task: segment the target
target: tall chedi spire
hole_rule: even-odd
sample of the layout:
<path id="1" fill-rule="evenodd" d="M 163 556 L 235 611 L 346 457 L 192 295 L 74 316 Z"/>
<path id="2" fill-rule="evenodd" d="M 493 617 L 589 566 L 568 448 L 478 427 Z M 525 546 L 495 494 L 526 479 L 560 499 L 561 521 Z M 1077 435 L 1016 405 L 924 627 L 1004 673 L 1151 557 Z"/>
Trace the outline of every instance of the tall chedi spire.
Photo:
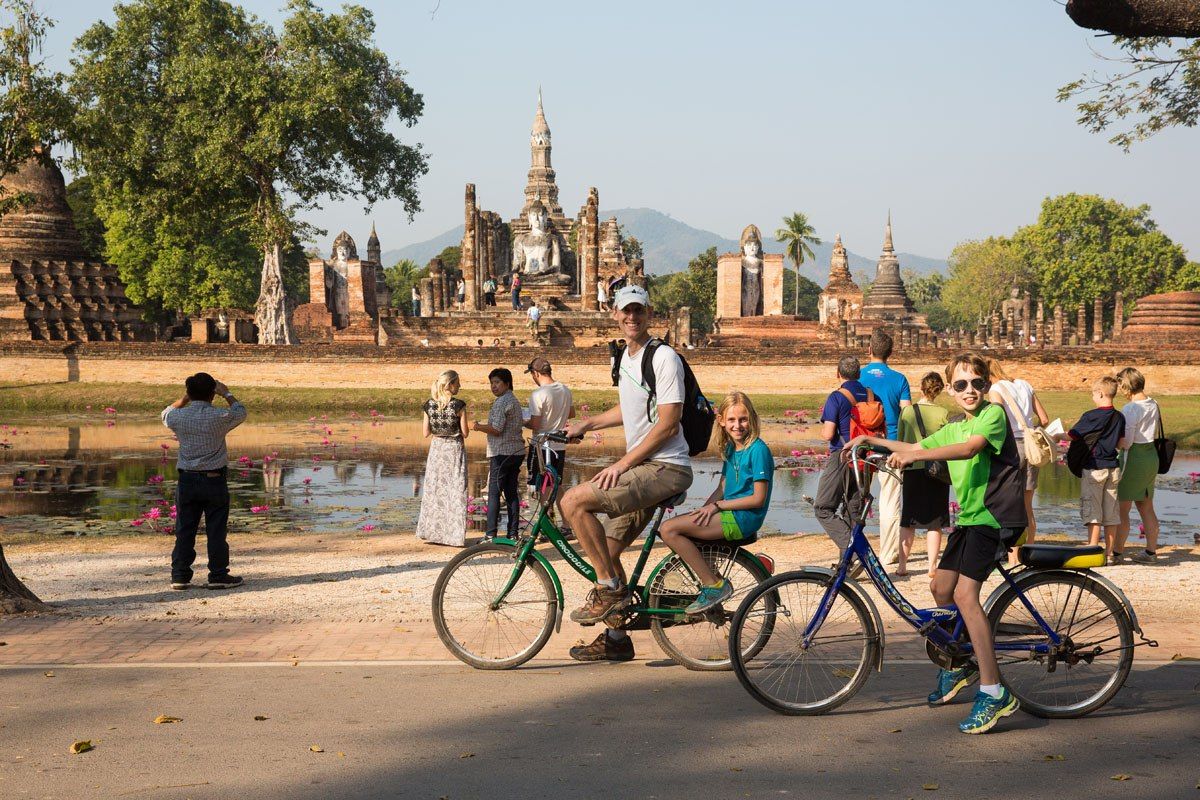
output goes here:
<path id="1" fill-rule="evenodd" d="M 913 314 L 914 308 L 907 294 L 900 272 L 900 265 L 894 249 L 891 218 L 889 209 L 881 255 L 877 263 L 876 275 L 864 305 L 864 316 L 885 319 L 898 319 Z"/>
<path id="2" fill-rule="evenodd" d="M 839 234 L 836 234 L 830 261 L 830 266 L 827 290 L 850 289 L 857 291 L 859 287 L 853 281 L 848 262 L 848 256 Z"/>
<path id="3" fill-rule="evenodd" d="M 559 191 L 556 182 L 556 175 L 551 163 L 551 133 L 544 112 L 541 90 L 539 86 L 537 106 L 531 133 L 531 165 L 525 190 L 525 200 L 520 217 L 525 216 L 535 199 L 540 199 L 547 209 L 550 217 L 557 220 L 563 218 L 563 213 L 558 197 Z"/>

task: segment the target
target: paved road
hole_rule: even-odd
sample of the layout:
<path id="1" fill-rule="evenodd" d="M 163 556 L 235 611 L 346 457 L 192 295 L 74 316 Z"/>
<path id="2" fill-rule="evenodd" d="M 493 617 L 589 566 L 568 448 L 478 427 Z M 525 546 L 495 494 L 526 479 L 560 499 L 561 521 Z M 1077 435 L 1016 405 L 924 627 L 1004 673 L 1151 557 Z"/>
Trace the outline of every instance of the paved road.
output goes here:
<path id="1" fill-rule="evenodd" d="M 544 664 L 514 672 L 484 674 L 453 664 L 58 668 L 47 678 L 41 669 L 0 669 L 0 798 L 321 798 L 778 798 L 1008 798 L 1033 796 L 1075 798 L 1175 798 L 1200 796 L 1200 665 L 1187 662 L 1139 665 L 1115 702 L 1083 721 L 1046 721 L 1019 713 L 996 734 L 967 738 L 954 729 L 966 706 L 929 710 L 923 702 L 931 670 L 927 665 L 891 664 L 840 712 L 821 718 L 786 718 L 766 711 L 745 694 L 731 674 L 696 674 L 655 661 L 616 665 Z M 75 739 L 93 739 L 95 751 L 70 756 L 66 749 Z M 178 724 L 151 724 L 159 713 L 183 717 Z"/>

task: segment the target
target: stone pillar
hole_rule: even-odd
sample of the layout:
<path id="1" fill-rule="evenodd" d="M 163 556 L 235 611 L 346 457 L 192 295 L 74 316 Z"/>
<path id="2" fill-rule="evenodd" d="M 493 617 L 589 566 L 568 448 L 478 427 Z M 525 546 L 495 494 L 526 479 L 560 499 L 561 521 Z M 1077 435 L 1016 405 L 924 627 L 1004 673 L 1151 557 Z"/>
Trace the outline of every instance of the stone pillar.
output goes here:
<path id="1" fill-rule="evenodd" d="M 691 312 L 689 306 L 683 306 L 676 310 L 676 338 L 675 347 L 682 348 L 691 342 L 692 333 L 691 326 Z"/>
<path id="2" fill-rule="evenodd" d="M 1075 334 L 1076 342 L 1078 344 L 1086 343 L 1087 339 L 1086 337 L 1087 319 L 1086 304 L 1081 301 L 1077 310 L 1077 318 Z"/>
<path id="3" fill-rule="evenodd" d="M 590 187 L 585 209 L 585 217 L 580 236 L 580 255 L 584 260 L 581 272 L 581 285 L 579 289 L 581 297 L 581 310 L 586 311 L 598 311 L 596 284 L 598 280 L 600 229 L 598 218 L 598 190 L 594 187 Z"/>
<path id="4" fill-rule="evenodd" d="M 843 318 L 838 322 L 838 341 L 842 348 L 848 348 L 849 332 L 849 326 L 847 320 Z"/>
<path id="5" fill-rule="evenodd" d="M 1039 346 L 1044 347 L 1046 335 L 1046 324 L 1044 298 L 1039 297 L 1037 306 L 1036 329 L 1036 336 Z"/>
<path id="6" fill-rule="evenodd" d="M 445 279 L 441 261 L 436 258 L 431 261 L 429 274 L 432 281 L 432 310 L 436 312 L 443 311 L 445 307 Z"/>
<path id="7" fill-rule="evenodd" d="M 490 277 L 494 279 L 495 275 L 495 251 L 496 243 L 495 239 L 496 233 L 489 214 L 485 213 L 483 217 L 482 256 L 479 272 L 481 284 Z"/>
<path id="8" fill-rule="evenodd" d="M 1093 316 L 1093 329 L 1091 339 L 1092 343 L 1100 343 L 1103 341 L 1104 327 L 1104 304 L 1102 296 L 1097 296 L 1094 301 Z"/>
<path id="9" fill-rule="evenodd" d="M 465 202 L 464 231 L 461 247 L 461 258 L 460 265 L 465 285 L 464 304 L 467 309 L 478 310 L 477 282 L 479 254 L 479 231 L 480 217 L 475 198 L 475 184 L 467 183 L 465 191 Z"/>
<path id="10" fill-rule="evenodd" d="M 1031 294 L 1027 289 L 1024 293 L 1022 310 L 1023 346 L 1028 346 L 1030 336 L 1035 334 L 1035 330 L 1034 321 L 1032 315 L 1033 308 Z"/>
<path id="11" fill-rule="evenodd" d="M 434 282 L 433 278 L 425 277 L 420 280 L 419 290 L 420 296 L 420 317 L 425 318 L 433 317 L 435 301 Z"/>
<path id="12" fill-rule="evenodd" d="M 1063 343 L 1065 322 L 1063 310 L 1061 304 L 1056 304 L 1054 308 L 1053 317 L 1053 343 L 1055 347 L 1061 347 Z"/>
<path id="13" fill-rule="evenodd" d="M 1114 340 L 1120 336 L 1123 328 L 1123 293 L 1120 291 L 1116 291 L 1114 301 L 1114 320 L 1112 334 Z"/>

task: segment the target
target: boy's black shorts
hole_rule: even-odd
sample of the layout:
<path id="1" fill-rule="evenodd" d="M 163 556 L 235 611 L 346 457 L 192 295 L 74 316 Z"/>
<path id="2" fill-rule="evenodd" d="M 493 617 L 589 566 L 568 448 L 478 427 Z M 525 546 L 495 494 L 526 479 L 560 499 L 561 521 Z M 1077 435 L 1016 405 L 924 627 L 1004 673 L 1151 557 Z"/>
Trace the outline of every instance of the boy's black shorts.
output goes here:
<path id="1" fill-rule="evenodd" d="M 1008 549 L 1019 539 L 1024 529 L 997 528 L 977 525 L 973 526 L 958 526 L 949 535 L 946 547 L 937 568 L 957 572 L 966 577 L 982 582 L 986 580 L 996 566 L 1007 558 Z"/>

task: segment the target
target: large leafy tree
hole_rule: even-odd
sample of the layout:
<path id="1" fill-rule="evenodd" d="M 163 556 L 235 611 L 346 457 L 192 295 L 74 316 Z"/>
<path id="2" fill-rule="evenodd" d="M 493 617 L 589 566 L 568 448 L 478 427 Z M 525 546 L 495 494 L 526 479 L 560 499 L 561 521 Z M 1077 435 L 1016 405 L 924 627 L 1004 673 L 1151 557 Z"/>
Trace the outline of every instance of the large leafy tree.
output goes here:
<path id="1" fill-rule="evenodd" d="M 795 272 L 784 271 L 783 278 L 782 307 L 793 306 L 795 315 L 804 320 L 815 320 L 819 318 L 818 307 L 818 299 L 823 290 L 820 285 L 802 275 L 798 276 Z M 797 279 L 799 283 L 799 291 L 797 297 Z"/>
<path id="2" fill-rule="evenodd" d="M 1074 193 L 1045 199 L 1037 223 L 1018 230 L 1012 241 L 1019 260 L 1028 265 L 1043 297 L 1052 305 L 1060 303 L 1068 308 L 1110 295 L 1118 288 L 1131 299 L 1159 291 L 1171 285 L 1176 275 L 1187 263 L 1184 251 L 1159 230 L 1150 216 L 1148 206 L 1129 207 L 1110 199 Z"/>
<path id="3" fill-rule="evenodd" d="M 384 280 L 391 292 L 391 303 L 393 307 L 401 309 L 407 314 L 411 312 L 412 288 L 420 283 L 421 279 L 428 276 L 428 267 L 421 267 L 414 261 L 410 259 L 403 259 L 395 264 L 384 269 Z"/>
<path id="4" fill-rule="evenodd" d="M 73 114 L 73 106 L 64 89 L 64 79 L 61 74 L 50 70 L 38 58 L 45 35 L 54 22 L 35 9 L 31 0 L 1 0 L 0 6 L 9 22 L 0 28 L 0 180 L 13 173 L 31 157 L 49 163 L 52 146 L 66 138 Z M 25 193 L 9 192 L 0 188 L 0 216 L 28 205 L 34 199 Z"/>
<path id="5" fill-rule="evenodd" d="M 686 270 L 663 276 L 649 276 L 652 305 L 657 312 L 664 312 L 687 306 L 691 308 L 693 328 L 703 332 L 711 332 L 715 315 L 717 280 L 717 247 L 711 247 L 690 260 Z"/>
<path id="6" fill-rule="evenodd" d="M 795 268 L 797 284 L 801 280 L 800 267 L 808 259 L 816 259 L 811 246 L 821 244 L 821 240 L 816 235 L 815 230 L 804 213 L 796 212 L 783 219 L 783 226 L 776 230 L 775 235 L 777 241 L 785 245 L 785 256 L 792 261 Z M 799 315 L 799 292 L 793 298 L 794 314 Z"/>
<path id="7" fill-rule="evenodd" d="M 72 87 L 83 107 L 79 120 L 82 165 L 94 179 L 110 233 L 116 228 L 112 216 L 128 212 L 127 225 L 145 230 L 152 217 L 144 209 L 158 208 L 178 223 L 134 239 L 155 244 L 143 257 L 163 261 L 166 275 L 177 271 L 170 261 L 200 215 L 237 221 L 262 258 L 255 317 L 263 344 L 284 344 L 293 342 L 284 272 L 285 252 L 293 241 L 317 233 L 297 220 L 297 212 L 314 209 L 323 198 L 361 197 L 367 208 L 383 197 L 399 197 L 410 215 L 419 210 L 416 181 L 428 168 L 421 147 L 403 144 L 388 128 L 394 119 L 411 127 L 422 112 L 423 101 L 373 40 L 375 24 L 370 11 L 351 4 L 329 15 L 307 0 L 290 0 L 279 32 L 224 0 L 139 0 L 116 7 L 115 23 L 96 23 L 79 38 Z M 233 241 L 221 241 L 213 249 L 234 247 Z"/>
<path id="8" fill-rule="evenodd" d="M 972 325 L 998 308 L 1014 286 L 1029 289 L 1033 282 L 1033 274 L 1012 241 L 1001 237 L 991 237 L 985 240 L 962 242 L 955 247 L 949 258 L 949 276 L 940 290 L 941 303 L 952 318 L 962 325 Z"/>

